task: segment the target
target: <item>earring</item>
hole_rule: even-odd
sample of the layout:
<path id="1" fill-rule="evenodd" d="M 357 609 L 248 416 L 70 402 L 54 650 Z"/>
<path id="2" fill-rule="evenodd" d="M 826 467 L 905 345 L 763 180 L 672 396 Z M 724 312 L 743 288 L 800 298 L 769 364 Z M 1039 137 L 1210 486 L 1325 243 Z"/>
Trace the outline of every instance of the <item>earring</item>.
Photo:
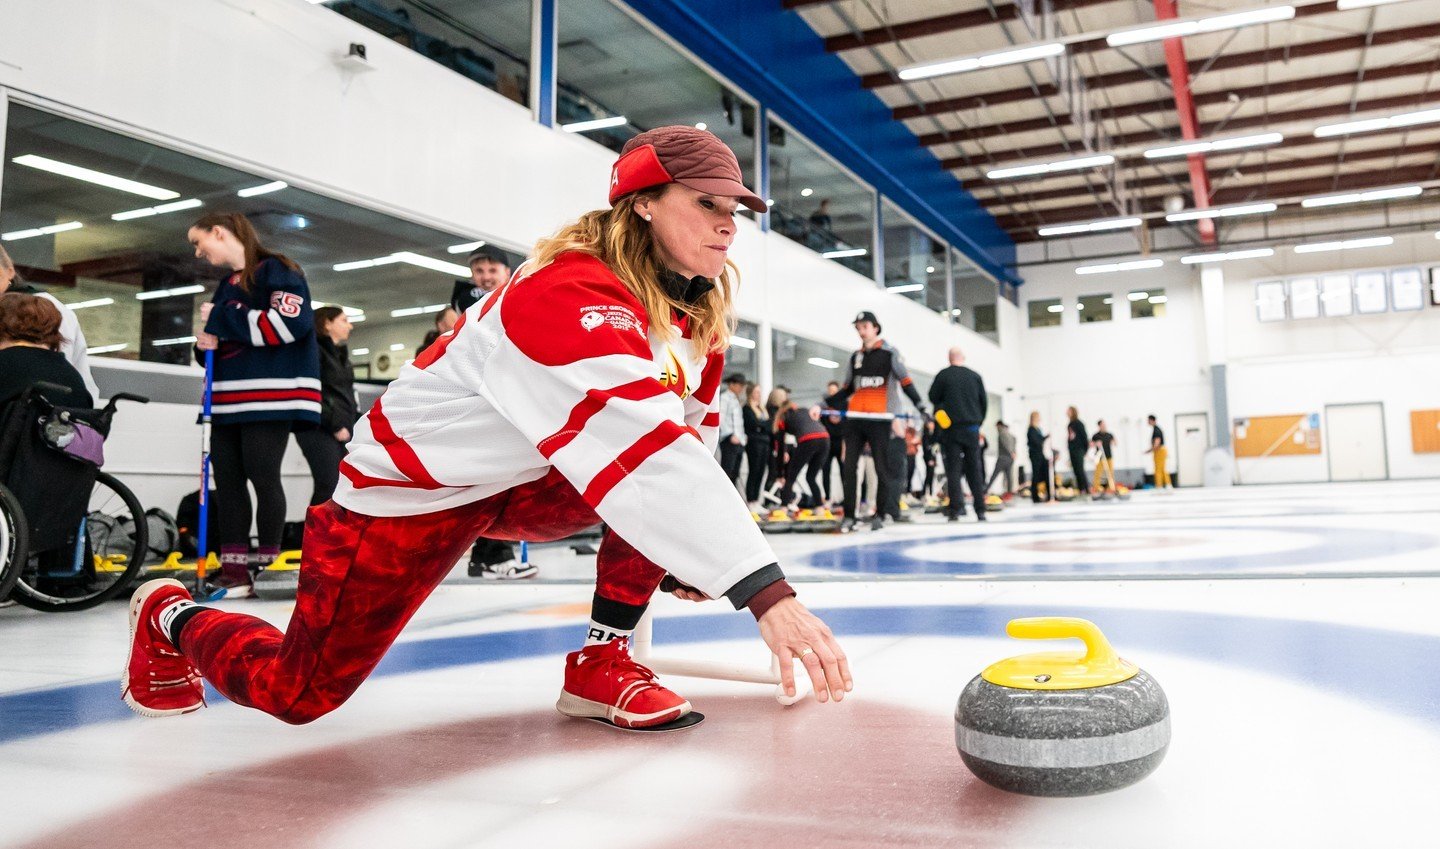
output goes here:
<path id="1" fill-rule="evenodd" d="M 648 214 L 644 215 L 644 219 L 648 222 L 652 221 L 652 215 Z"/>

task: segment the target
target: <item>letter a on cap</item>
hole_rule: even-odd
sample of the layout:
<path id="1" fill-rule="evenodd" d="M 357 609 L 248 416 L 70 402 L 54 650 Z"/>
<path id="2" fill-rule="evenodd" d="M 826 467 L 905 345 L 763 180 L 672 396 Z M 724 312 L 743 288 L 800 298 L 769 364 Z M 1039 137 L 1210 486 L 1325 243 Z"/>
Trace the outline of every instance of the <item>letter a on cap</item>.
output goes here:
<path id="1" fill-rule="evenodd" d="M 621 157 L 614 165 L 608 203 L 612 205 L 620 198 L 630 193 L 654 186 L 672 182 L 673 178 L 660 162 L 654 146 L 647 144 L 638 147 Z"/>

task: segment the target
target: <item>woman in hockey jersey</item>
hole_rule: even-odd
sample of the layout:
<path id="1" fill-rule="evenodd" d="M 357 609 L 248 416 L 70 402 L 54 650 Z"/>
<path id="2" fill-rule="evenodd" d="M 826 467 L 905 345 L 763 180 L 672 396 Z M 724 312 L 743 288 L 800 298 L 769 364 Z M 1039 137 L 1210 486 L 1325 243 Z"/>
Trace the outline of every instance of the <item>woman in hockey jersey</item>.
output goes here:
<path id="1" fill-rule="evenodd" d="M 230 699 L 296 724 L 314 720 L 344 702 L 374 668 L 410 617 L 479 536 L 538 541 L 558 539 L 603 520 L 607 528 L 597 560 L 597 582 L 586 645 L 568 655 L 558 709 L 567 715 L 597 718 L 632 728 L 665 725 L 689 714 L 691 705 L 629 656 L 629 637 L 667 571 L 682 585 L 677 596 L 724 598 L 755 615 L 762 638 L 779 657 L 785 688 L 793 693 L 793 659 L 801 659 L 820 701 L 839 700 L 852 685 L 847 660 L 827 627 L 797 601 L 766 541 L 713 456 L 718 430 L 718 394 L 732 321 L 732 267 L 727 258 L 739 204 L 764 212 L 765 203 L 743 186 L 736 157 L 715 135 L 690 127 L 664 127 L 630 140 L 611 172 L 609 208 L 590 212 L 537 246 L 533 260 L 492 296 L 466 310 L 455 330 L 406 368 L 356 427 L 334 500 L 310 510 L 296 608 L 285 634 L 258 619 L 196 606 L 176 581 L 149 581 L 131 599 L 132 645 L 123 683 L 124 700 L 139 713 L 155 716 L 188 712 L 202 707 L 202 675 Z"/>
<path id="2" fill-rule="evenodd" d="M 211 448 L 217 500 L 227 508 L 218 517 L 221 572 L 219 581 L 231 598 L 249 595 L 252 575 L 249 546 L 252 515 L 249 485 L 256 493 L 253 515 L 258 539 L 258 569 L 270 564 L 279 554 L 286 510 L 280 467 L 293 428 L 312 428 L 320 424 L 321 400 L 319 356 L 308 284 L 297 263 L 264 247 L 244 215 L 213 213 L 194 222 L 187 234 L 198 258 L 232 272 L 222 280 L 211 301 L 200 308 L 204 329 L 197 331 L 197 350 L 215 350 Z"/>

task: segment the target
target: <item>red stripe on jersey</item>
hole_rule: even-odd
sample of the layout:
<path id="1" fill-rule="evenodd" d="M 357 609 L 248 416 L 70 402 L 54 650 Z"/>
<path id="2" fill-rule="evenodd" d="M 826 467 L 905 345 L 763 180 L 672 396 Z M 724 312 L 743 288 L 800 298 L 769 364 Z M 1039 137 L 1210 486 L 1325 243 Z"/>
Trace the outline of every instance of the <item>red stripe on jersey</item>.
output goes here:
<path id="1" fill-rule="evenodd" d="M 423 370 L 440 358 L 444 353 L 449 344 L 457 337 L 467 317 L 465 313 L 461 313 L 455 325 L 449 333 L 440 336 L 428 347 L 418 355 L 413 364 L 417 368 Z"/>
<path id="2" fill-rule="evenodd" d="M 295 400 L 321 402 L 321 394 L 319 390 L 299 388 L 300 389 L 278 390 L 216 391 L 213 395 L 212 401 L 216 404 L 240 403 L 256 401 L 270 401 Z"/>
<path id="3" fill-rule="evenodd" d="M 281 339 L 274 329 L 267 314 L 261 313 L 258 318 L 257 322 L 257 326 L 260 331 L 266 345 L 281 345 Z"/>
<path id="4" fill-rule="evenodd" d="M 708 412 L 702 420 L 701 425 L 703 427 L 718 427 L 720 422 L 720 417 L 718 412 Z"/>
<path id="5" fill-rule="evenodd" d="M 412 489 L 422 489 L 427 487 L 412 481 L 395 481 L 372 477 L 357 470 L 346 460 L 342 460 L 340 470 L 356 489 L 361 489 L 378 486 L 385 486 Z"/>
<path id="6" fill-rule="evenodd" d="M 708 356 L 702 371 L 701 383 L 692 396 L 702 404 L 708 406 L 715 398 L 720 385 L 721 378 L 724 368 L 724 352 L 711 352 Z"/>
<path id="7" fill-rule="evenodd" d="M 420 488 L 427 489 L 439 489 L 445 487 L 432 477 L 415 452 L 393 429 L 382 409 L 382 399 L 377 399 L 369 414 L 372 433 L 376 439 L 384 448 L 398 471 Z"/>
<path id="8" fill-rule="evenodd" d="M 585 501 L 593 507 L 597 507 L 610 491 L 647 459 L 672 443 L 689 430 L 671 421 L 664 421 L 653 430 L 635 442 L 594 477 L 583 494 Z"/>
<path id="9" fill-rule="evenodd" d="M 828 433 L 824 431 L 818 431 L 798 437 L 797 443 L 802 443 L 807 441 L 811 441 L 819 439 L 828 439 Z"/>
<path id="10" fill-rule="evenodd" d="M 901 380 L 901 387 L 913 385 L 913 380 L 909 377 L 906 377 Z"/>
<path id="11" fill-rule="evenodd" d="M 591 418 L 600 412 L 611 399 L 641 401 L 664 394 L 668 390 L 653 378 L 643 378 L 608 390 L 594 389 L 588 390 L 584 399 L 573 408 L 565 424 L 560 430 L 540 441 L 537 448 L 547 459 L 571 442 L 580 433 Z"/>

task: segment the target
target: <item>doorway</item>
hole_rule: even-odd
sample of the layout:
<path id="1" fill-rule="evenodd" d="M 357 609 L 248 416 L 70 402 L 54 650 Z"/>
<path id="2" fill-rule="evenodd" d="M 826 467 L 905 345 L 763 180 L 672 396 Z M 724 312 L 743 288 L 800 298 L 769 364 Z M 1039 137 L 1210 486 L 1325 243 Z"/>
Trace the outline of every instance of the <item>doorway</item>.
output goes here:
<path id="1" fill-rule="evenodd" d="M 1207 413 L 1191 413 L 1189 414 L 1177 414 L 1175 421 L 1176 485 L 1183 487 L 1197 487 L 1203 485 L 1204 475 L 1204 457 L 1206 450 L 1211 446 Z"/>
<path id="2" fill-rule="evenodd" d="M 1325 440 L 1331 481 L 1364 481 L 1388 479 L 1388 465 L 1384 423 L 1383 405 L 1378 402 L 1368 403 L 1329 405 L 1325 407 Z"/>

